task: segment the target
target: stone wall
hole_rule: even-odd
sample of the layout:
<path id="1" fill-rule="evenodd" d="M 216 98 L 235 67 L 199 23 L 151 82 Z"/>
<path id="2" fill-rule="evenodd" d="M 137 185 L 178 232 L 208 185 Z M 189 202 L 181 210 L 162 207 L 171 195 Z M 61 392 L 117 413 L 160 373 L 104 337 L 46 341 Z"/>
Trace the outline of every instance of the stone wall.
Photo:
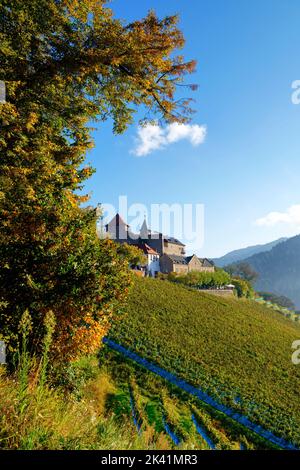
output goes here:
<path id="1" fill-rule="evenodd" d="M 204 293 L 213 294 L 211 295 L 216 295 L 224 297 L 230 297 L 234 296 L 234 290 L 230 289 L 199 289 L 199 292 Z"/>
<path id="2" fill-rule="evenodd" d="M 173 264 L 171 260 L 168 256 L 164 255 L 163 254 L 160 258 L 160 268 L 162 273 L 166 273 L 173 272 Z"/>
<path id="3" fill-rule="evenodd" d="M 215 270 L 215 268 L 213 267 L 201 267 L 200 271 L 203 272 L 214 272 Z"/>
<path id="4" fill-rule="evenodd" d="M 173 255 L 182 256 L 184 255 L 184 249 L 185 247 L 181 245 L 164 241 L 163 246 L 163 253 L 165 254 L 169 254 Z"/>
<path id="5" fill-rule="evenodd" d="M 188 272 L 188 265 L 182 264 L 175 264 L 174 262 L 174 272 L 182 274 L 184 274 Z"/>
<path id="6" fill-rule="evenodd" d="M 193 256 L 190 261 L 188 265 L 188 271 L 202 271 L 202 265 L 199 259 L 195 256 Z"/>

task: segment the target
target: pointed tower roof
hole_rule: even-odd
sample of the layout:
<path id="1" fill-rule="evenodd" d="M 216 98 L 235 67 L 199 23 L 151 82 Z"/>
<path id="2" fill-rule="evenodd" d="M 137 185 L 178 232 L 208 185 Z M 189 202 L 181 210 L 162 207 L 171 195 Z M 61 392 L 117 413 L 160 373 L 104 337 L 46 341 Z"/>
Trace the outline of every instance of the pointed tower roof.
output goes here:
<path id="1" fill-rule="evenodd" d="M 114 227 L 122 225 L 126 227 L 130 227 L 129 226 L 128 224 L 124 222 L 123 218 L 118 214 L 120 213 L 116 213 L 116 215 L 112 218 L 108 224 L 106 224 L 106 227 Z"/>
<path id="2" fill-rule="evenodd" d="M 142 225 L 142 226 L 140 230 L 140 238 L 145 239 L 147 239 L 149 234 L 149 232 L 146 221 L 146 219 L 145 217 Z"/>

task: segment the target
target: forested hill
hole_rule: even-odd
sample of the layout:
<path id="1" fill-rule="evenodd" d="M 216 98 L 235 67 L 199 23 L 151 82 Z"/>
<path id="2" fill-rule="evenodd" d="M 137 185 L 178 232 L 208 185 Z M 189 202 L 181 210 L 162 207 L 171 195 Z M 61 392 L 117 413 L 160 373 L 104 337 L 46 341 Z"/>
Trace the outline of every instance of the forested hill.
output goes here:
<path id="1" fill-rule="evenodd" d="M 299 235 L 278 244 L 270 250 L 251 256 L 245 260 L 256 270 L 259 276 L 254 288 L 260 291 L 275 292 L 273 293 L 284 295 L 288 297 L 294 302 L 298 309 L 300 308 L 300 235 Z"/>

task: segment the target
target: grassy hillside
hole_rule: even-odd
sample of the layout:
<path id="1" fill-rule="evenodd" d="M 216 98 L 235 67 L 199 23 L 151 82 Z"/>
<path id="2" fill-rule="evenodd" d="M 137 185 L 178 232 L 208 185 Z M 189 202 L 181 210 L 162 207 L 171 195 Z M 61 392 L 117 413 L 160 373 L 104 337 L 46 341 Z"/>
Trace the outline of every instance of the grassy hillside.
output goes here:
<path id="1" fill-rule="evenodd" d="M 106 411 L 106 403 L 109 396 L 115 392 L 115 386 L 109 375 L 104 371 L 99 369 L 97 358 L 84 358 L 78 363 L 66 365 L 63 371 L 56 371 L 56 377 L 49 378 L 46 384 L 40 385 L 36 364 L 32 361 L 29 377 L 24 377 L 28 371 L 19 371 L 14 375 L 7 374 L 4 366 L 0 366 L 0 449 L 37 450 L 48 449 L 52 450 L 111 449 L 146 449 L 148 445 L 144 435 L 138 434 L 130 416 L 124 417 L 121 423 L 114 412 Z"/>
<path id="2" fill-rule="evenodd" d="M 100 350 L 98 359 L 84 356 L 78 363 L 63 364 L 49 367 L 46 383 L 37 360 L 25 354 L 13 376 L 0 365 L 0 449 L 165 449 L 257 449 L 274 448 L 274 446 L 225 415 L 118 353 L 105 346 Z M 220 401 L 236 409 L 275 433 L 299 445 L 299 416 L 297 400 L 300 381 L 299 368 L 290 364 L 291 342 L 300 337 L 300 327 L 280 315 L 251 302 L 225 299 L 203 294 L 168 282 L 148 279 L 136 279 L 135 287 L 130 297 L 127 316 L 112 329 L 110 337 L 188 381 L 199 386 Z"/>
<path id="3" fill-rule="evenodd" d="M 137 279 L 129 300 L 127 316 L 111 330 L 109 337 L 181 377 L 191 384 L 199 386 L 213 397 L 223 403 L 245 414 L 253 421 L 263 426 L 278 435 L 300 445 L 300 415 L 298 403 L 300 384 L 300 368 L 291 363 L 291 345 L 293 341 L 300 338 L 300 326 L 269 310 L 250 301 L 231 299 L 224 299 L 190 290 L 166 281 L 146 279 Z"/>
<path id="4" fill-rule="evenodd" d="M 165 381 L 136 366 L 110 350 L 103 347 L 100 362 L 94 357 L 86 357 L 75 363 L 51 370 L 47 382 L 41 384 L 36 362 L 32 359 L 29 370 L 20 368 L 13 376 L 6 373 L 4 366 L 0 366 L 0 449 L 38 450 L 49 449 L 63 450 L 100 449 L 114 450 L 149 449 L 166 450 L 175 448 L 186 449 L 241 449 L 265 448 L 265 443 L 250 434 L 245 435 L 240 426 L 235 426 L 184 394 L 176 394 Z"/>

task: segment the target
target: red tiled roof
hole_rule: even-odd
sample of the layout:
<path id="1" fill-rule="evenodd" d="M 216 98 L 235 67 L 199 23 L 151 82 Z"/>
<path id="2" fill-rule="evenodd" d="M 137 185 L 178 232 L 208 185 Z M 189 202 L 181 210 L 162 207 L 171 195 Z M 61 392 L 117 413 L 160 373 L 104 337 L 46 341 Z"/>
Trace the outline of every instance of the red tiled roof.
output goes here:
<path id="1" fill-rule="evenodd" d="M 149 244 L 143 243 L 139 243 L 137 246 L 146 254 L 158 255 L 158 252 L 148 245 Z"/>

